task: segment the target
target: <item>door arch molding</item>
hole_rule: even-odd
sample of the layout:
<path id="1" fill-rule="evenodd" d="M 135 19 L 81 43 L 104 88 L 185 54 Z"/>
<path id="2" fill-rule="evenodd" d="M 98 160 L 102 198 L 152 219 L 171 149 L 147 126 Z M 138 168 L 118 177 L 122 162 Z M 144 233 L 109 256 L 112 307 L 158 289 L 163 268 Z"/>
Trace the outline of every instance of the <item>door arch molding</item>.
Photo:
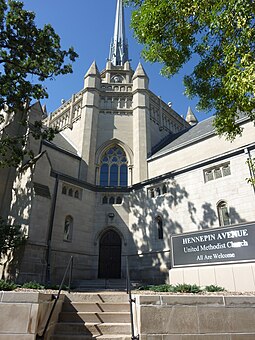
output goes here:
<path id="1" fill-rule="evenodd" d="M 123 234 L 115 227 L 114 226 L 110 226 L 106 228 L 105 228 L 102 230 L 98 232 L 97 233 L 95 236 L 94 241 L 94 245 L 97 246 L 102 236 L 102 235 L 108 231 L 112 230 L 118 234 L 121 239 L 124 246 L 128 245 L 127 244 L 127 241 Z"/>

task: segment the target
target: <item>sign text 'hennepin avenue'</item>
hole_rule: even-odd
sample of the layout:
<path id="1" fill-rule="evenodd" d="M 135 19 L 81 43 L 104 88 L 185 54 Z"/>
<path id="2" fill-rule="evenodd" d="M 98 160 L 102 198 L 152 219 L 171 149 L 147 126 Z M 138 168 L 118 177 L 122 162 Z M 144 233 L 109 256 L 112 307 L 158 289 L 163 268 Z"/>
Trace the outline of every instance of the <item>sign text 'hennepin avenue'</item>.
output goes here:
<path id="1" fill-rule="evenodd" d="M 205 251 L 218 250 L 235 248 L 248 247 L 248 241 L 246 240 L 238 241 L 234 241 L 235 238 L 240 238 L 249 236 L 247 229 L 242 229 L 240 230 L 225 231 L 218 233 L 213 233 L 205 235 L 199 235 L 188 237 L 183 238 L 182 242 L 184 246 L 183 249 L 184 253 L 189 253 Z M 207 260 L 229 258 L 234 258 L 236 254 L 232 253 L 225 254 L 223 253 L 218 253 L 210 255 L 199 255 L 196 260 Z M 210 241 L 214 241 L 214 244 L 208 243 Z M 200 243 L 197 246 L 196 243 Z M 208 244 L 202 244 L 206 242 Z M 220 241 L 215 244 L 215 242 Z"/>

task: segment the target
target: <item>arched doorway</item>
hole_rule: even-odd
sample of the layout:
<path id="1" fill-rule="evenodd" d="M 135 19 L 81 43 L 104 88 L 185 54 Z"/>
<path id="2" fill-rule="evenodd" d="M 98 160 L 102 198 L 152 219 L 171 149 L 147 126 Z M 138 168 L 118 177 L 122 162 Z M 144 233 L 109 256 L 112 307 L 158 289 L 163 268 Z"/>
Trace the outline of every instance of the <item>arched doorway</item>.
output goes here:
<path id="1" fill-rule="evenodd" d="M 121 278 L 121 239 L 117 232 L 113 230 L 109 230 L 104 233 L 100 239 L 99 248 L 99 258 L 98 277 L 108 279 L 116 279 Z"/>

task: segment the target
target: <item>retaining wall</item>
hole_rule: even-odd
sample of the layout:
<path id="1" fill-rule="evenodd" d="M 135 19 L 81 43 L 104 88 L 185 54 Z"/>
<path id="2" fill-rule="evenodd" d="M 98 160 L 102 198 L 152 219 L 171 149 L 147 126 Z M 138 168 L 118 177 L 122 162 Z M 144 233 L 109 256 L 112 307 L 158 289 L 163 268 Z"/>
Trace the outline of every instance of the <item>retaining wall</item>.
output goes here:
<path id="1" fill-rule="evenodd" d="M 229 296 L 217 295 L 197 296 L 175 295 L 148 295 L 144 296 L 136 296 L 136 306 L 138 330 L 141 340 L 239 340 L 255 340 L 255 296 Z"/>
<path id="2" fill-rule="evenodd" d="M 0 292 L 0 340 L 32 340 L 36 339 L 36 334 L 42 332 L 53 303 L 54 301 L 51 294 L 45 294 L 37 292 Z M 62 305 L 63 296 L 61 296 L 54 313 L 45 340 L 49 338 L 54 328 L 55 323 Z"/>

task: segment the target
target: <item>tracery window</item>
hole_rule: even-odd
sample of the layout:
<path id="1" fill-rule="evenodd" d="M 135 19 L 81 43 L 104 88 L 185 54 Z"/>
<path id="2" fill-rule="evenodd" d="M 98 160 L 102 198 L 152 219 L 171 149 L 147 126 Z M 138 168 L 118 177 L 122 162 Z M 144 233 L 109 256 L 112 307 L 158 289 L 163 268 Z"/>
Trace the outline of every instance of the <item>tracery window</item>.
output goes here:
<path id="1" fill-rule="evenodd" d="M 231 175 L 230 163 L 229 162 L 227 163 L 221 164 L 217 166 L 212 167 L 208 169 L 204 170 L 204 177 L 205 183 L 210 181 L 214 180 L 227 176 Z"/>
<path id="2" fill-rule="evenodd" d="M 169 191 L 167 183 L 163 183 L 165 182 L 161 183 L 156 186 L 151 187 L 147 189 L 147 193 L 148 197 L 152 198 L 156 198 L 157 196 L 166 195 Z"/>
<path id="3" fill-rule="evenodd" d="M 230 218 L 229 214 L 228 207 L 227 203 L 225 201 L 221 201 L 217 204 L 217 208 L 219 220 L 219 225 L 222 226 L 230 225 Z"/>
<path id="4" fill-rule="evenodd" d="M 123 197 L 120 195 L 116 196 L 116 195 L 107 196 L 109 195 L 106 195 L 102 196 L 102 204 L 107 204 L 112 205 L 117 204 L 119 205 L 123 203 Z"/>
<path id="5" fill-rule="evenodd" d="M 112 187 L 121 186 L 127 186 L 127 160 L 126 155 L 124 151 L 121 147 L 117 146 L 113 146 L 104 153 L 101 160 L 100 173 L 100 185 L 105 186 L 114 186 Z"/>
<path id="6" fill-rule="evenodd" d="M 63 183 L 62 188 L 62 193 L 63 195 L 67 195 L 74 198 L 81 200 L 82 198 L 82 189 L 80 188 L 75 187 L 70 185 L 70 184 Z"/>

